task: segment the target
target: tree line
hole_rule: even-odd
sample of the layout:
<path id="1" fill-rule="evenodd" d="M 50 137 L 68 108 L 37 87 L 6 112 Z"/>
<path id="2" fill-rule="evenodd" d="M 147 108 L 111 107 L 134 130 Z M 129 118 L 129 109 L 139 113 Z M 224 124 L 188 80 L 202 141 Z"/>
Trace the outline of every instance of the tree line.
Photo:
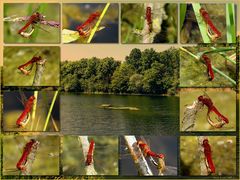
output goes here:
<path id="1" fill-rule="evenodd" d="M 124 93 L 147 94 L 175 94 L 179 83 L 179 50 L 172 48 L 162 52 L 157 52 L 153 49 L 147 49 L 143 51 L 136 48 L 130 52 L 123 62 L 117 61 L 110 57 L 108 57 L 101 59 L 95 57 L 89 58 L 91 59 L 84 58 L 78 61 L 65 61 L 61 63 L 61 87 L 63 91 L 97 93 L 95 92 L 110 93 Z"/>

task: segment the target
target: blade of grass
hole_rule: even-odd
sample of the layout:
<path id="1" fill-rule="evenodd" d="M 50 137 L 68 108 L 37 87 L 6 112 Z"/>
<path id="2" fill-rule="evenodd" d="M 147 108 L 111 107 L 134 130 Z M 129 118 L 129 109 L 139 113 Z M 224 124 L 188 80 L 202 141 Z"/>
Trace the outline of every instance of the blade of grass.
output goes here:
<path id="1" fill-rule="evenodd" d="M 220 55 L 230 62 L 236 65 L 236 61 L 233 60 L 223 52 L 219 52 Z M 213 48 L 213 50 L 217 48 L 213 47 L 211 47 L 212 50 Z"/>
<path id="2" fill-rule="evenodd" d="M 211 41 L 207 33 L 207 27 L 205 23 L 201 17 L 200 13 L 199 12 L 199 11 L 201 7 L 199 3 L 192 3 L 193 8 L 197 22 L 198 22 L 199 29 L 204 43 L 211 43 Z"/>
<path id="3" fill-rule="evenodd" d="M 37 105 L 38 95 L 38 91 L 34 91 L 34 96 L 35 98 L 33 106 L 32 115 L 31 132 L 32 130 L 33 132 L 33 127 L 35 122 L 36 112 Z"/>
<path id="4" fill-rule="evenodd" d="M 236 85 L 236 81 L 235 81 L 224 73 L 219 70 L 212 65 L 212 69 L 217 73 L 227 79 L 233 84 Z M 184 52 L 187 53 L 197 60 L 201 59 L 200 58 L 200 56 L 196 55 L 195 55 L 184 48 L 180 47 L 179 49 Z"/>
<path id="5" fill-rule="evenodd" d="M 46 131 L 49 121 L 49 120 L 51 116 L 52 111 L 56 100 L 57 98 L 58 92 L 60 91 L 55 91 L 54 96 L 51 103 L 48 114 L 45 121 L 45 125 L 44 126 L 43 131 Z"/>
<path id="6" fill-rule="evenodd" d="M 90 43 L 94 35 L 97 30 L 99 25 L 100 25 L 101 21 L 105 14 L 107 10 L 110 5 L 110 3 L 107 3 L 102 12 L 95 26 L 91 32 L 91 33 L 87 41 L 87 43 Z"/>
<path id="7" fill-rule="evenodd" d="M 235 28 L 236 28 L 235 21 L 235 14 L 234 3 L 227 3 L 226 6 L 226 16 L 227 32 L 227 43 L 235 43 L 236 41 L 236 36 L 235 31 L 236 33 Z"/>
<path id="8" fill-rule="evenodd" d="M 180 4 L 180 28 L 181 30 L 185 19 L 187 7 L 187 4 Z"/>

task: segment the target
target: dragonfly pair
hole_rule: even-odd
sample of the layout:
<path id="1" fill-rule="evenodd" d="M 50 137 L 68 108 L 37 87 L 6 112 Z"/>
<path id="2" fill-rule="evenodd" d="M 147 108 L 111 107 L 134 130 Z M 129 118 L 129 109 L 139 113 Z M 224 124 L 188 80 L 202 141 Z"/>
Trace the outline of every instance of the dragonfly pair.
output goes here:
<path id="1" fill-rule="evenodd" d="M 138 143 L 137 144 L 143 153 L 143 154 L 145 157 L 149 157 L 150 161 L 156 166 L 159 171 L 159 175 L 160 174 L 162 175 L 164 170 L 167 168 L 165 166 L 164 155 L 160 153 L 161 154 L 154 153 L 156 152 L 151 151 L 150 146 L 149 148 L 148 144 L 141 140 L 140 140 L 136 142 Z M 152 158 L 157 158 L 158 160 L 158 162 L 157 162 Z"/>
<path id="2" fill-rule="evenodd" d="M 23 74 L 28 75 L 30 74 L 34 64 L 42 64 L 43 60 L 41 56 L 33 56 L 29 61 L 19 66 L 18 68 Z M 30 67 L 29 69 L 25 69 L 28 67 L 30 66 Z"/>
<path id="3" fill-rule="evenodd" d="M 204 95 L 202 95 L 198 97 L 198 101 L 204 105 L 208 108 L 207 116 L 207 120 L 209 124 L 213 127 L 217 128 L 221 128 L 224 125 L 229 123 L 229 122 L 228 118 L 222 115 L 214 105 L 210 97 L 206 94 Z M 210 116 L 211 113 L 213 113 L 217 115 L 217 118 L 218 122 L 214 123 Z"/>

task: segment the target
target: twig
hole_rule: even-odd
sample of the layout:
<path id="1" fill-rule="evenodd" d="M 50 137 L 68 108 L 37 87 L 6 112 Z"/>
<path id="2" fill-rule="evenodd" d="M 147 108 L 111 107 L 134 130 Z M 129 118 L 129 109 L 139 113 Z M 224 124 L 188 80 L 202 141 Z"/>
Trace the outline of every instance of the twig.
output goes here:
<path id="1" fill-rule="evenodd" d="M 42 75 L 44 71 L 45 67 L 44 64 L 45 66 L 46 59 L 42 59 L 42 60 L 36 63 L 36 70 L 33 82 L 33 86 L 39 86 L 41 81 Z"/>
<path id="2" fill-rule="evenodd" d="M 46 131 L 48 123 L 49 123 L 49 121 L 54 105 L 57 98 L 58 92 L 60 91 L 55 91 L 55 93 L 50 106 L 48 114 L 46 118 L 46 119 L 43 131 Z"/>
<path id="3" fill-rule="evenodd" d="M 147 163 L 147 162 L 141 151 L 141 150 L 137 145 L 137 141 L 135 137 L 136 136 L 124 136 L 127 146 L 130 152 L 137 169 L 140 175 L 145 176 L 152 176 L 153 174 Z"/>
<path id="4" fill-rule="evenodd" d="M 107 10 L 110 5 L 110 3 L 107 3 L 100 16 L 95 26 L 91 32 L 91 33 L 87 41 L 87 43 L 90 43 L 94 35 L 97 30 L 99 25 L 100 25 L 101 21 L 105 14 Z"/>
<path id="5" fill-rule="evenodd" d="M 203 104 L 197 100 L 195 101 L 194 101 L 192 105 L 187 106 L 185 110 L 184 115 L 182 122 L 182 131 L 193 131 L 194 129 L 195 124 L 196 120 L 196 117 L 198 112 L 203 106 Z"/>
<path id="6" fill-rule="evenodd" d="M 86 161 L 88 152 L 89 146 L 88 136 L 79 136 L 78 139 L 80 146 L 82 146 L 83 153 L 84 157 L 84 162 Z M 85 169 L 86 175 L 97 175 L 97 173 L 94 167 L 94 162 L 93 162 L 89 165 L 87 165 L 83 164 L 85 165 Z"/>
<path id="7" fill-rule="evenodd" d="M 53 125 L 55 131 L 58 132 L 59 130 L 59 129 L 53 117 L 51 115 L 51 118 Z"/>
<path id="8" fill-rule="evenodd" d="M 208 174 L 208 169 L 207 169 L 205 160 L 204 149 L 202 145 L 203 144 L 203 140 L 208 138 L 205 136 L 198 136 L 198 149 L 200 160 L 200 175 L 208 175 L 209 173 Z"/>

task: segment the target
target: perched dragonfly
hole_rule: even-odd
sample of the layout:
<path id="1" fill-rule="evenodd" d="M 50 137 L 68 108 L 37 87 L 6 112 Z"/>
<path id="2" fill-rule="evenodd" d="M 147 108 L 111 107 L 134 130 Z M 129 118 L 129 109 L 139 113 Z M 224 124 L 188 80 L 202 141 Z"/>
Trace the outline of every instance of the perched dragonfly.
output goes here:
<path id="1" fill-rule="evenodd" d="M 32 94 L 32 97 L 31 95 L 25 104 L 24 109 L 20 116 L 19 117 L 16 122 L 16 125 L 19 127 L 25 127 L 29 121 L 30 119 L 30 113 L 32 109 L 34 102 L 35 98 Z"/>
<path id="2" fill-rule="evenodd" d="M 200 102 L 208 108 L 207 117 L 207 119 L 210 125 L 216 128 L 220 128 L 224 125 L 229 123 L 229 122 L 228 118 L 221 114 L 218 110 L 214 105 L 210 97 L 205 93 L 205 94 L 198 97 L 198 101 Z M 210 116 L 211 113 L 215 113 L 217 116 L 217 118 L 218 122 L 216 123 L 213 122 Z"/>
<path id="3" fill-rule="evenodd" d="M 93 162 L 93 158 L 95 143 L 93 139 L 90 141 L 89 149 L 87 155 L 86 162 L 84 163 L 88 166 L 92 164 Z"/>
<path id="4" fill-rule="evenodd" d="M 211 14 L 207 11 L 208 7 L 209 6 L 204 5 L 200 8 L 198 13 L 195 14 L 194 10 L 193 9 L 192 4 L 187 4 L 187 9 L 184 21 L 183 26 L 181 30 L 181 41 L 184 43 L 191 41 L 188 39 L 195 39 L 195 41 L 200 41 L 201 36 L 196 36 L 196 31 L 200 31 L 199 30 L 197 19 L 198 19 L 203 22 L 206 26 L 207 32 L 206 32 L 211 41 L 213 42 L 222 37 L 222 33 L 220 32 L 220 28 L 222 27 L 216 27 L 217 21 L 219 19 L 213 20 L 213 18 L 214 14 Z"/>
<path id="5" fill-rule="evenodd" d="M 207 69 L 207 73 L 210 81 L 212 81 L 214 78 L 214 73 L 212 68 L 211 59 L 205 54 L 204 53 L 201 57 L 204 61 L 205 65 L 206 63 Z"/>
<path id="6" fill-rule="evenodd" d="M 41 142 L 41 149 L 40 146 L 40 140 L 35 139 L 37 138 L 32 138 L 28 140 L 24 138 L 26 140 L 22 141 L 23 140 L 19 141 L 16 137 L 16 142 L 17 152 L 20 152 L 21 154 L 20 158 L 18 159 L 14 159 L 15 163 L 16 161 L 15 168 L 6 169 L 5 167 L 3 171 L 5 175 L 10 173 L 8 172 L 21 172 L 22 175 L 29 175 L 30 172 L 28 171 L 31 171 L 31 166 L 33 166 L 35 161 L 37 161 L 44 157 L 46 158 L 46 156 L 45 154 L 47 153 L 44 147 L 45 146 L 46 148 L 47 144 L 49 149 L 49 145 L 47 143 L 43 142 Z M 47 158 L 50 158 L 59 157 L 59 154 L 53 151 L 54 152 L 50 152 L 47 154 Z M 12 154 L 8 154 L 3 157 L 7 160 L 12 159 Z M 12 173 L 10 174 L 13 175 Z"/>
<path id="7" fill-rule="evenodd" d="M 93 12 L 95 13 L 90 14 L 88 18 L 85 22 L 78 26 L 77 27 L 76 29 L 79 33 L 79 35 L 85 38 L 89 36 L 94 26 L 99 18 L 101 14 L 102 13 L 97 12 Z"/>
<path id="8" fill-rule="evenodd" d="M 209 174 L 215 173 L 215 166 L 212 159 L 212 154 L 211 147 L 209 143 L 208 139 L 204 139 L 202 145 L 202 146 L 204 150 L 205 159 L 205 163 L 209 173 L 211 173 Z"/>
<path id="9" fill-rule="evenodd" d="M 26 22 L 26 23 L 22 28 L 18 30 L 18 34 L 19 34 L 23 37 L 27 38 L 31 36 L 35 29 L 35 27 L 37 27 L 41 29 L 46 31 L 45 29 L 40 26 L 41 25 L 46 25 L 51 27 L 58 28 L 60 27 L 60 23 L 55 21 L 51 21 L 44 19 L 47 17 L 38 12 L 36 12 L 29 16 L 20 17 L 12 16 L 4 18 L 4 21 L 15 22 Z M 27 31 L 30 27 L 30 31 L 27 32 Z"/>
<path id="10" fill-rule="evenodd" d="M 204 8 L 200 8 L 199 12 L 207 26 L 207 33 L 209 37 L 213 42 L 217 40 L 217 39 L 221 37 L 221 32 L 216 28 L 211 19 L 208 13 Z"/>

